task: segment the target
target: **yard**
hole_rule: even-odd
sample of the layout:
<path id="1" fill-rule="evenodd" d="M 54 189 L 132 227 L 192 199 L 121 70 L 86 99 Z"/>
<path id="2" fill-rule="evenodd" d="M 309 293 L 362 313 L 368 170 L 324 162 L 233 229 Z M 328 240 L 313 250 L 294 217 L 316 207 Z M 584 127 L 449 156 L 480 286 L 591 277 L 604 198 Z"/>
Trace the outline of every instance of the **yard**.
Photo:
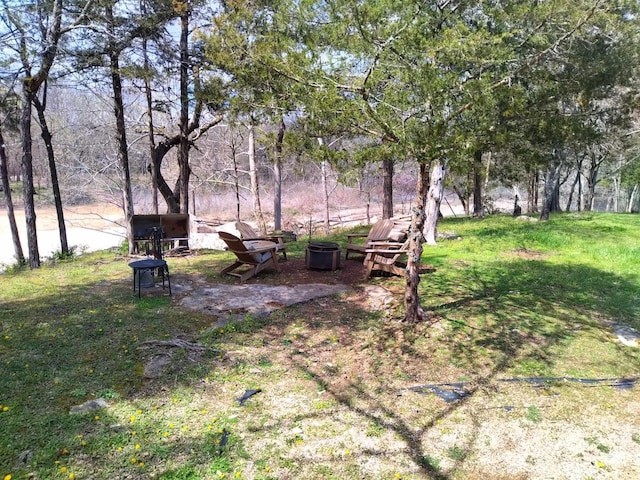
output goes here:
<path id="1" fill-rule="evenodd" d="M 130 261 L 122 249 L 87 254 L 65 261 L 51 263 L 36 271 L 12 270 L 0 276 L 0 432 L 0 478 L 74 479 L 332 479 L 631 479 L 640 477 L 640 349 L 633 333 L 640 330 L 640 216 L 584 213 L 560 215 L 545 223 L 527 222 L 500 215 L 483 220 L 445 219 L 439 226 L 444 236 L 437 247 L 425 247 L 423 261 L 436 269 L 421 278 L 421 299 L 432 320 L 419 326 L 402 323 L 403 280 L 393 277 L 364 278 L 361 263 L 349 259 L 338 272 L 310 272 L 304 269 L 304 240 L 288 245 L 289 259 L 278 274 L 265 270 L 246 284 L 297 286 L 310 283 L 348 286 L 347 292 L 289 306 L 271 305 L 266 311 L 214 310 L 201 292 L 216 285 L 236 286 L 234 279 L 217 276 L 232 260 L 228 253 L 203 251 L 168 259 L 174 296 L 161 289 L 145 292 L 140 300 L 132 291 Z M 344 244 L 346 231 L 329 238 Z M 162 368 L 149 373 L 154 362 Z"/>

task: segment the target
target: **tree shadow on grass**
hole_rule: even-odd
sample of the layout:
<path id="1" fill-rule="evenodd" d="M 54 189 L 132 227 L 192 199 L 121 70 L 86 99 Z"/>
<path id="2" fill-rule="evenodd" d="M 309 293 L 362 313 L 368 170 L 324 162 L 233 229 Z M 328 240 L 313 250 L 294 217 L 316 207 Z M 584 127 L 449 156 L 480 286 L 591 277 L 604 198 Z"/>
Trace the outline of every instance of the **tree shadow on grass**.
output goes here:
<path id="1" fill-rule="evenodd" d="M 456 280 L 464 285 L 468 293 L 438 304 L 438 296 L 433 296 L 426 307 L 443 320 L 453 332 L 459 332 L 466 340 L 448 339 L 453 359 L 462 361 L 467 365 L 474 365 L 479 349 L 488 349 L 514 361 L 521 360 L 524 350 L 529 357 L 549 366 L 553 361 L 548 352 L 551 346 L 569 342 L 577 335 L 591 334 L 602 342 L 614 341 L 610 336 L 612 323 L 619 323 L 638 328 L 640 321 L 640 304 L 636 300 L 640 295 L 637 284 L 625 278 L 584 265 L 564 266 L 538 260 L 493 261 L 486 269 L 459 270 Z M 447 291 L 451 278 L 434 276 L 429 278 L 430 291 Z M 638 369 L 637 358 L 630 351 L 615 344 L 621 354 L 631 362 L 629 370 Z"/>
<path id="2" fill-rule="evenodd" d="M 355 308 L 347 297 L 318 300 L 273 314 L 267 319 L 249 323 L 243 331 L 239 347 L 255 340 L 261 355 L 278 358 L 332 396 L 342 408 L 395 434 L 406 446 L 406 452 L 424 476 L 440 479 L 453 478 L 459 465 L 442 472 L 424 446 L 424 438 L 439 422 L 463 408 L 485 384 L 503 375 L 515 365 L 531 360 L 551 368 L 555 360 L 554 348 L 569 342 L 577 333 L 592 332 L 597 341 L 612 341 L 604 335 L 608 327 L 601 322 L 603 318 L 633 323 L 640 307 L 626 303 L 640 293 L 634 283 L 620 277 L 584 266 L 563 267 L 540 261 L 495 261 L 490 267 L 457 272 L 467 291 L 442 303 L 436 295 L 426 304 L 448 328 L 444 335 L 425 341 L 416 331 L 426 334 L 429 329 L 386 320 Z M 167 306 L 167 298 L 138 299 L 131 296 L 129 282 L 119 287 L 110 302 L 100 295 L 86 299 L 93 286 L 70 288 L 61 295 L 41 296 L 36 303 L 26 300 L 4 305 L 9 313 L 18 311 L 35 324 L 14 337 L 27 347 L 18 363 L 10 365 L 17 377 L 9 385 L 17 391 L 25 385 L 17 376 L 24 373 L 25 359 L 32 355 L 31 366 L 49 370 L 46 377 L 32 378 L 31 392 L 24 394 L 31 409 L 38 403 L 38 381 L 49 382 L 53 397 L 60 393 L 66 395 L 64 408 L 74 399 L 80 401 L 83 392 L 77 391 L 71 399 L 69 387 L 56 387 L 53 381 L 56 370 L 71 369 L 76 387 L 96 392 L 100 382 L 84 368 L 100 360 L 91 355 L 109 350 L 120 356 L 103 362 L 131 362 L 118 373 L 123 381 L 139 368 L 135 345 L 149 338 L 158 338 L 165 331 L 184 331 L 198 337 L 198 323 L 181 317 L 177 308 L 166 318 L 154 318 L 154 313 Z M 430 348 L 438 345 L 447 349 L 450 360 L 460 364 L 460 371 L 474 372 L 468 396 L 454 403 L 443 404 L 420 425 L 393 403 L 394 393 L 386 383 L 396 367 L 402 369 L 408 385 L 415 382 L 400 361 L 392 365 L 396 351 L 435 376 L 439 373 L 430 369 Z M 137 396 L 166 397 L 179 385 L 194 386 L 199 380 L 186 367 L 185 373 L 159 378 L 150 390 L 131 383 L 129 391 Z M 126 458 L 114 467 L 109 451 L 120 441 L 118 432 L 105 429 L 105 447 L 96 444 L 94 454 L 86 458 L 96 472 L 113 468 L 117 471 L 129 469 Z M 371 368 L 338 378 L 335 370 L 317 367 L 342 355 L 364 367 L 365 361 L 371 361 Z M 190 438 L 177 438 L 171 441 L 168 452 L 195 452 L 211 446 L 206 437 L 200 434 Z M 74 420 L 61 430 L 56 445 L 74 445 L 78 433 L 86 433 L 86 427 Z M 450 287 L 451 278 L 436 274 L 424 278 L 423 287 L 433 295 Z M 75 350 L 65 347 L 63 356 L 47 361 L 46 350 L 74 341 L 83 342 Z M 45 431 L 62 416 L 59 411 L 37 417 Z M 296 340 L 283 333 L 294 323 L 303 323 L 305 329 Z M 185 471 L 204 460 L 196 454 L 182 455 Z M 224 369 L 238 368 L 240 359 L 231 364 L 221 364 L 204 359 L 209 368 Z M 387 455 L 383 445 L 363 450 L 363 454 L 371 457 Z M 638 368 L 638 358 L 621 350 L 620 355 L 630 363 L 630 369 Z M 298 412 L 291 415 L 290 421 L 318 414 Z M 477 440 L 477 425 L 467 440 L 468 447 Z M 233 349 L 235 336 L 223 337 L 228 349 Z M 120 419 L 107 413 L 103 421 L 118 424 Z M 389 364 L 379 369 L 375 366 L 376 357 Z M 181 471 L 167 468 L 167 476 Z M 29 412 L 24 412 L 25 425 L 29 420 Z M 252 365 L 253 359 L 245 359 L 246 366 Z M 240 375 L 235 381 L 248 381 Z"/>

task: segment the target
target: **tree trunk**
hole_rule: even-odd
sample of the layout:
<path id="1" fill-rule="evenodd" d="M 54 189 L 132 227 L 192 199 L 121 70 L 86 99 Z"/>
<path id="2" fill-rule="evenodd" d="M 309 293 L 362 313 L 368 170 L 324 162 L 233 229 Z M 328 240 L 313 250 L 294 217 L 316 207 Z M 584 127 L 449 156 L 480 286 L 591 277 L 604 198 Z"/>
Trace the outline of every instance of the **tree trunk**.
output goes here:
<path id="1" fill-rule="evenodd" d="M 632 213 L 636 210 L 634 208 L 637 200 L 638 195 L 639 185 L 635 184 L 630 195 L 627 207 L 627 213 Z"/>
<path id="2" fill-rule="evenodd" d="M 428 245 L 437 245 L 437 223 L 440 216 L 440 207 L 444 192 L 445 166 L 439 161 L 434 164 L 431 174 L 431 177 L 426 206 L 425 233 L 425 240 Z"/>
<path id="3" fill-rule="evenodd" d="M 384 158 L 382 162 L 383 197 L 382 210 L 382 218 L 387 219 L 392 218 L 394 214 L 393 193 L 394 159 Z"/>
<path id="4" fill-rule="evenodd" d="M 110 72 L 112 84 L 114 113 L 116 121 L 116 140 L 118 147 L 118 159 L 121 170 L 123 185 L 123 208 L 125 216 L 129 253 L 133 253 L 134 245 L 133 233 L 131 227 L 131 219 L 134 213 L 130 172 L 128 153 L 128 144 L 127 140 L 121 75 L 119 65 L 119 58 L 120 52 L 113 43 L 110 47 L 109 57 L 110 61 Z M 115 35 L 114 28 L 115 28 L 112 7 L 108 6 L 105 12 L 113 35 Z"/>
<path id="5" fill-rule="evenodd" d="M 25 260 L 19 236 L 18 228 L 16 223 L 8 172 L 8 164 L 2 132 L 0 129 L 0 176 L 5 198 L 10 229 L 14 246 L 14 257 L 19 265 L 23 265 Z"/>
<path id="6" fill-rule="evenodd" d="M 283 143 L 285 131 L 285 125 L 284 120 L 281 116 L 278 133 L 275 146 L 274 173 L 274 229 L 279 232 L 282 228 L 282 167 L 283 147 Z"/>
<path id="7" fill-rule="evenodd" d="M 64 257 L 69 254 L 69 250 L 62 201 L 57 172 L 55 157 L 55 153 L 52 144 L 52 136 L 47 124 L 45 115 L 47 88 L 45 82 L 44 95 L 44 99 L 41 103 L 36 95 L 34 98 L 34 106 L 35 106 L 41 131 L 41 137 L 44 142 L 47 154 L 48 161 L 51 179 L 51 183 L 57 217 L 58 226 L 61 249 L 61 253 Z"/>
<path id="8" fill-rule="evenodd" d="M 34 75 L 31 70 L 32 62 L 26 57 L 26 46 L 27 40 L 22 32 L 21 44 L 24 47 L 20 53 L 25 76 L 22 86 L 22 101 L 20 121 L 22 152 L 21 166 L 23 181 L 23 198 L 27 236 L 30 268 L 40 268 L 40 262 L 37 238 L 36 218 L 34 198 L 35 194 L 34 187 L 31 127 L 32 101 L 37 95 L 39 88 L 48 76 L 56 56 L 61 33 L 62 8 L 63 0 L 54 0 L 51 4 L 51 14 L 45 36 L 45 42 L 39 55 L 40 67 Z"/>
<path id="9" fill-rule="evenodd" d="M 427 317 L 420 304 L 420 300 L 418 292 L 418 288 L 420 281 L 420 262 L 423 249 L 422 244 L 424 241 L 423 232 L 425 221 L 425 205 L 427 200 L 428 186 L 428 172 L 429 168 L 427 164 L 420 163 L 416 194 L 411 213 L 411 224 L 409 232 L 409 248 L 406 271 L 407 271 L 407 276 L 404 299 L 405 299 L 405 322 L 416 323 L 425 320 Z"/>
<path id="10" fill-rule="evenodd" d="M 155 148 L 155 140 L 153 114 L 153 109 L 150 74 L 150 70 L 147 45 L 149 40 L 145 36 L 142 40 L 142 44 L 144 67 L 144 84 L 146 104 L 147 114 L 148 139 L 150 152 L 150 158 L 149 171 L 151 175 L 152 182 L 152 206 L 154 214 L 158 214 L 158 175 L 156 171 L 157 166 L 157 162 L 153 160 Z M 144 15 L 145 2 L 142 2 L 143 10 Z"/>
<path id="11" fill-rule="evenodd" d="M 527 203 L 527 213 L 531 214 L 537 212 L 538 199 L 539 179 L 539 173 L 537 168 L 529 173 L 529 179 L 527 187 L 528 194 Z"/>
<path id="12" fill-rule="evenodd" d="M 328 165 L 326 160 L 322 160 L 320 165 L 321 173 L 321 189 L 323 194 L 324 214 L 324 234 L 329 236 L 330 232 L 330 204 L 329 199 L 328 176 Z"/>
<path id="13" fill-rule="evenodd" d="M 481 149 L 474 152 L 473 175 L 473 199 L 474 205 L 473 212 L 473 216 L 477 218 L 484 218 L 483 193 L 483 170 L 482 157 L 483 153 Z"/>
<path id="14" fill-rule="evenodd" d="M 554 157 L 548 168 L 545 178 L 543 208 L 541 213 L 540 220 L 545 221 L 549 220 L 550 213 L 553 209 L 554 200 L 560 173 L 560 159 L 554 156 Z"/>
<path id="15" fill-rule="evenodd" d="M 261 207 L 259 187 L 259 182 L 256 162 L 255 149 L 255 130 L 254 119 L 252 117 L 248 126 L 248 152 L 250 176 L 251 190 L 253 199 L 254 215 L 257 222 L 259 230 L 262 235 L 266 235 L 267 231 L 266 224 Z"/>
<path id="16" fill-rule="evenodd" d="M 571 208 L 571 204 L 573 203 L 573 199 L 576 188 L 580 181 L 581 171 L 582 167 L 583 159 L 580 159 L 577 164 L 577 172 L 574 180 L 571 187 L 568 199 L 566 206 L 566 212 L 569 212 Z M 579 196 L 577 201 L 578 207 L 577 209 L 579 212 L 580 208 L 579 206 L 580 204 Z"/>
<path id="17" fill-rule="evenodd" d="M 188 79 L 189 65 L 188 43 L 189 13 L 187 7 L 180 17 L 181 23 L 180 49 L 180 140 L 178 156 L 179 174 L 180 209 L 182 213 L 189 213 L 189 182 L 190 178 L 189 153 L 188 109 L 189 105 Z"/>
<path id="18" fill-rule="evenodd" d="M 40 261 L 37 234 L 35 204 L 35 195 L 33 171 L 31 124 L 32 105 L 35 94 L 31 89 L 28 81 L 25 81 L 23 87 L 20 125 L 21 131 L 22 157 L 21 168 L 23 180 L 23 198 L 28 248 L 29 265 L 31 269 L 40 267 Z"/>

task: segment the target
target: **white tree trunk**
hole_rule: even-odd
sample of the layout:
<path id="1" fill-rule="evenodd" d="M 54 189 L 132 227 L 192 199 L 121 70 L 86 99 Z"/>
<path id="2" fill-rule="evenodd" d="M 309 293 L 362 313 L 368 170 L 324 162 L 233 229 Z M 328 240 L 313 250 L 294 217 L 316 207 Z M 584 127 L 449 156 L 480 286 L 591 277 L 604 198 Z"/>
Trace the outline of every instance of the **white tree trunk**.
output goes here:
<path id="1" fill-rule="evenodd" d="M 424 229 L 425 241 L 428 245 L 437 245 L 437 224 L 440 210 L 440 206 L 443 198 L 444 191 L 445 167 L 440 161 L 434 163 L 431 173 L 429 190 L 427 196 L 427 200 L 425 212 L 426 216 Z"/>
<path id="2" fill-rule="evenodd" d="M 628 212 L 626 213 L 632 213 L 638 192 L 638 184 L 635 184 L 633 188 L 632 192 L 630 196 L 626 211 Z"/>
<path id="3" fill-rule="evenodd" d="M 253 199 L 254 213 L 261 234 L 265 235 L 267 232 L 266 224 L 261 207 L 259 188 L 259 183 L 256 163 L 255 150 L 255 129 L 253 119 L 252 119 L 247 127 L 248 129 L 248 154 L 250 175 L 251 191 Z"/>

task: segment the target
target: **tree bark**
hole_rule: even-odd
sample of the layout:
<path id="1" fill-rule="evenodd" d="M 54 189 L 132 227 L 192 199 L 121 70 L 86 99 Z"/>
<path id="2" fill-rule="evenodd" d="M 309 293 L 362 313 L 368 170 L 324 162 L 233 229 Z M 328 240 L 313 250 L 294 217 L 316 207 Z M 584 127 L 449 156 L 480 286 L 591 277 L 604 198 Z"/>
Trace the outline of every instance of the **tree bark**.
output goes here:
<path id="1" fill-rule="evenodd" d="M 34 97 L 34 105 L 36 109 L 39 124 L 41 131 L 41 137 L 44 142 L 47 154 L 48 161 L 51 179 L 52 189 L 57 217 L 58 226 L 61 249 L 61 253 L 64 257 L 69 254 L 69 250 L 62 201 L 57 172 L 55 153 L 52 144 L 52 136 L 47 124 L 45 114 L 47 89 L 45 83 L 43 103 L 39 101 L 38 96 Z"/>
<path id="2" fill-rule="evenodd" d="M 4 193 L 7 208 L 7 212 L 14 248 L 14 257 L 19 265 L 23 265 L 25 260 L 21 244 L 14 210 L 8 172 L 8 164 L 2 131 L 0 129 L 0 176 Z"/>
<path id="3" fill-rule="evenodd" d="M 383 203 L 382 204 L 382 218 L 387 219 L 392 218 L 394 214 L 393 193 L 394 159 L 384 158 L 382 162 Z"/>
<path id="4" fill-rule="evenodd" d="M 439 161 L 435 162 L 431 174 L 430 185 L 428 193 L 426 208 L 425 231 L 425 240 L 428 245 L 437 245 L 437 223 L 440 216 L 440 207 L 444 192 L 445 166 Z"/>
<path id="5" fill-rule="evenodd" d="M 424 163 L 420 163 L 416 194 L 411 212 L 411 224 L 409 232 L 409 248 L 406 271 L 407 275 L 404 298 L 405 302 L 405 322 L 416 323 L 425 320 L 427 317 L 421 306 L 418 292 L 418 288 L 420 281 L 420 265 L 424 239 L 423 232 L 425 221 L 425 206 L 427 199 L 429 177 L 428 176 L 429 166 Z"/>
<path id="6" fill-rule="evenodd" d="M 282 228 L 282 172 L 283 150 L 283 143 L 285 131 L 285 125 L 284 120 L 281 116 L 278 133 L 275 146 L 274 173 L 274 229 L 279 232 Z"/>
<path id="7" fill-rule="evenodd" d="M 36 96 L 32 91 L 28 81 L 25 80 L 23 88 L 20 124 L 21 133 L 22 153 L 21 169 L 23 180 L 23 198 L 28 249 L 29 265 L 32 269 L 40 267 L 40 261 L 37 234 L 35 203 L 35 192 L 33 172 L 32 142 L 31 131 L 31 119 L 33 98 Z"/>
<path id="8" fill-rule="evenodd" d="M 188 9 L 185 5 L 185 11 L 180 15 L 181 24 L 180 47 L 180 139 L 178 156 L 179 174 L 180 209 L 182 213 L 189 213 L 189 183 L 190 177 L 189 152 L 188 111 L 189 103 L 188 80 L 189 65 L 188 42 L 189 14 Z"/>

